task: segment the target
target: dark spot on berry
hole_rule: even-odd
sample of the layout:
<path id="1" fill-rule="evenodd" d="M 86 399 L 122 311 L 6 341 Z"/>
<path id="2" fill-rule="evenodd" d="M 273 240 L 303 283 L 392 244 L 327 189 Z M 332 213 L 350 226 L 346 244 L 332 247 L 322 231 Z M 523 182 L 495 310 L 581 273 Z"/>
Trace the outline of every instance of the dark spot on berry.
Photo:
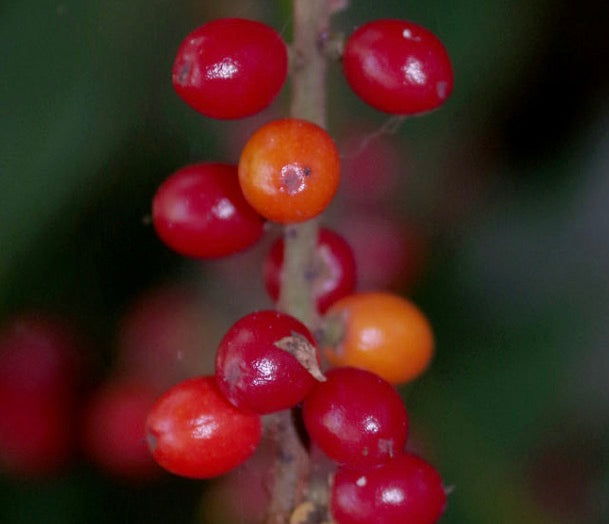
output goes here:
<path id="1" fill-rule="evenodd" d="M 294 239 L 298 237 L 298 230 L 296 227 L 287 225 L 285 229 L 285 236 L 291 239 Z"/>
<path id="2" fill-rule="evenodd" d="M 177 74 L 176 83 L 180 85 L 184 85 L 186 84 L 191 72 L 192 66 L 191 62 L 184 62 L 180 67 Z"/>
<path id="3" fill-rule="evenodd" d="M 152 453 L 153 452 L 154 452 L 156 448 L 157 444 L 157 439 L 155 435 L 150 431 L 148 431 L 146 437 L 148 446 Z"/>

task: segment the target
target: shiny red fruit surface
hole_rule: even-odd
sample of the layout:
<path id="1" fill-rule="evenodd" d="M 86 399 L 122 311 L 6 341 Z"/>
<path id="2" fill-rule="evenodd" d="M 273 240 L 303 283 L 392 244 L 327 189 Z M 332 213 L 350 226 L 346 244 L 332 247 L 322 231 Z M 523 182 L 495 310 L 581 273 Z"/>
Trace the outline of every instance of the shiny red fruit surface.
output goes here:
<path id="1" fill-rule="evenodd" d="M 389 460 L 403 451 L 407 436 L 408 422 L 406 410 L 397 392 L 388 382 L 371 372 L 350 367 L 333 368 L 326 373 L 327 381 L 318 383 L 304 400 L 303 407 L 303 414 L 305 426 L 313 442 L 332 459 L 339 463 L 354 466 L 374 466 Z"/>
<path id="2" fill-rule="evenodd" d="M 222 395 L 213 376 L 204 376 L 186 380 L 174 386 L 159 398 L 149 413 L 146 424 L 148 444 L 154 458 L 163 468 L 177 475 L 193 478 L 210 478 L 227 472 L 245 461 L 255 450 L 261 438 L 261 421 L 258 415 L 245 413 L 235 407 Z"/>
<path id="3" fill-rule="evenodd" d="M 337 524 L 433 524 L 438 521 L 444 510 L 446 503 L 446 494 L 439 474 L 429 463 L 412 454 L 403 454 L 376 468 L 360 469 L 339 468 L 334 478 L 331 497 L 331 512 Z"/>
<path id="4" fill-rule="evenodd" d="M 288 349 L 310 351 L 309 356 L 313 362 L 318 363 L 319 353 L 314 340 L 307 327 L 294 317 L 280 312 L 268 310 L 251 313 L 238 321 L 230 328 L 218 347 L 216 359 L 216 376 L 219 388 L 230 401 L 241 409 L 262 414 L 289 408 L 299 403 L 316 383 L 315 378 Z"/>
<path id="5" fill-rule="evenodd" d="M 159 188 L 153 200 L 153 224 L 158 235 L 165 244 L 182 255 L 198 258 L 212 258 L 229 255 L 247 248 L 262 236 L 264 220 L 251 208 L 242 195 L 235 166 L 218 163 L 201 163 L 187 166 L 172 174 Z"/>
<path id="6" fill-rule="evenodd" d="M 419 113 L 435 109 L 445 101 L 452 91 L 454 81 L 451 61 L 443 44 L 432 32 L 412 22 L 394 19 L 382 19 L 369 22 L 361 26 L 347 39 L 343 57 L 343 70 L 347 81 L 355 93 L 365 102 L 379 110 L 392 114 L 407 115 Z"/>
<path id="7" fill-rule="evenodd" d="M 342 236 L 331 230 L 324 228 L 320 228 L 318 236 L 318 241 L 314 256 L 314 266 L 312 284 L 312 290 L 318 311 L 322 314 L 331 305 L 339 299 L 353 292 L 356 284 L 356 265 L 353 251 L 350 246 Z M 266 288 L 269 295 L 274 301 L 278 301 L 281 285 L 281 273 L 283 268 L 284 252 L 284 241 L 281 237 L 271 248 L 264 262 L 263 269 L 263 275 Z"/>
<path id="8" fill-rule="evenodd" d="M 189 105 L 197 111 L 207 116 L 222 119 L 241 118 L 259 112 L 270 104 L 279 92 L 287 77 L 287 49 L 279 34 L 272 27 L 256 21 L 237 18 L 226 18 L 209 22 L 191 32 L 180 45 L 173 65 L 172 80 L 175 91 Z"/>

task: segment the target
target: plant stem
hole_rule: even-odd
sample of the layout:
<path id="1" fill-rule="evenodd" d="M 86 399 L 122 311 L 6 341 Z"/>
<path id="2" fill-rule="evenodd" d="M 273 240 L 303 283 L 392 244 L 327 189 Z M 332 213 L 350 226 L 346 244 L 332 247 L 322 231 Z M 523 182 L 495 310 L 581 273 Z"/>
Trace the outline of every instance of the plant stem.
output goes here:
<path id="1" fill-rule="evenodd" d="M 305 119 L 326 128 L 326 92 L 325 85 L 327 60 L 323 50 L 328 34 L 332 0 L 293 0 L 294 36 L 292 51 L 292 93 L 290 115 L 295 118 Z M 273 483 L 267 520 L 266 524 L 287 524 L 293 511 L 305 498 L 311 465 L 309 455 L 298 434 L 293 411 L 286 410 L 275 415 L 271 422 L 272 426 L 271 432 L 277 446 Z M 311 329 L 316 329 L 317 315 L 312 289 L 314 253 L 317 242 L 318 227 L 316 219 L 304 223 L 286 226 L 284 232 L 284 260 L 281 290 L 278 308 L 300 319 Z"/>
<path id="2" fill-rule="evenodd" d="M 292 66 L 291 77 L 292 92 L 290 113 L 292 117 L 304 119 L 326 128 L 326 92 L 325 85 L 327 62 L 323 47 L 328 35 L 330 15 L 329 0 L 294 0 L 293 5 L 294 29 L 294 39 L 292 49 Z M 317 321 L 314 300 L 312 294 L 313 260 L 317 239 L 317 220 L 311 220 L 304 223 L 286 226 L 284 234 L 284 261 L 279 308 L 297 317 L 313 329 Z"/>

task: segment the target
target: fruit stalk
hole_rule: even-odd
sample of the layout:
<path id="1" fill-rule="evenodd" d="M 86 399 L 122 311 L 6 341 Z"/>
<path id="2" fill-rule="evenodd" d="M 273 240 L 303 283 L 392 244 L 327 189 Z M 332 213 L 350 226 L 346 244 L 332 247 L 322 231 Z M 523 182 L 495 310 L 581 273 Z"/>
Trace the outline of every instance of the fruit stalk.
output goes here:
<path id="1" fill-rule="evenodd" d="M 329 34 L 329 26 L 333 0 L 293 0 L 294 35 L 292 50 L 291 70 L 292 86 L 290 116 L 305 119 L 326 128 L 326 92 L 325 85 L 327 62 L 324 46 Z M 293 412 L 288 409 L 274 415 L 271 421 L 271 435 L 277 446 L 267 524 L 287 524 L 295 508 L 305 500 L 311 466 L 309 455 L 299 436 Z M 278 309 L 297 317 L 311 329 L 316 330 L 317 316 L 312 289 L 314 274 L 314 252 L 317 242 L 318 222 L 314 219 L 303 223 L 286 226 L 284 232 L 284 263 Z"/>

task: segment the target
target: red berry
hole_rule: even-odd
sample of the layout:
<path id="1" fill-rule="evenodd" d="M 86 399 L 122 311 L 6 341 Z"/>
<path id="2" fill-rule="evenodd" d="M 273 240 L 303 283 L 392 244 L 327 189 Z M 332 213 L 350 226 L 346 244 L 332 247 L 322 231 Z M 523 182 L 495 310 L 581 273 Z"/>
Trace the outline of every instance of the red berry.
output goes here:
<path id="1" fill-rule="evenodd" d="M 326 373 L 327 381 L 317 384 L 303 402 L 303 414 L 305 426 L 311 438 L 329 457 L 338 462 L 355 466 L 369 466 L 379 464 L 402 452 L 406 441 L 408 423 L 406 410 L 398 394 L 389 383 L 369 371 L 348 367 L 334 368 Z"/>
<path id="2" fill-rule="evenodd" d="M 189 105 L 202 114 L 219 119 L 241 118 L 259 112 L 270 104 L 283 86 L 287 75 L 287 49 L 279 34 L 272 28 L 257 21 L 235 18 L 228 18 L 211 21 L 191 32 L 180 45 L 173 67 L 172 81 L 177 94 Z"/>
<path id="3" fill-rule="evenodd" d="M 77 337 L 63 322 L 45 315 L 32 313 L 20 315 L 6 322 L 0 331 L 0 468 L 10 474 L 25 477 L 38 477 L 53 473 L 66 464 L 74 448 L 75 410 L 79 365 Z"/>
<path id="4" fill-rule="evenodd" d="M 217 163 L 202 163 L 185 167 L 172 174 L 158 189 L 153 202 L 153 223 L 159 237 L 170 247 L 182 255 L 200 258 L 211 258 L 233 254 L 248 247 L 257 241 L 262 235 L 264 220 L 251 208 L 242 195 L 237 176 L 237 170 L 235 166 Z"/>
<path id="5" fill-rule="evenodd" d="M 227 472 L 245 461 L 255 450 L 261 438 L 261 421 L 259 416 L 242 412 L 227 401 L 218 388 L 214 376 L 204 376 L 186 380 L 176 385 L 162 395 L 155 404 L 149 414 L 146 422 L 148 443 L 154 458 L 162 467 L 177 475 L 194 478 L 210 478 Z"/>
<path id="6" fill-rule="evenodd" d="M 216 358 L 216 376 L 219 388 L 232 403 L 241 409 L 263 414 L 289 408 L 300 402 L 315 384 L 316 380 L 309 370 L 298 360 L 297 355 L 309 359 L 309 365 L 317 365 L 319 356 L 315 341 L 306 326 L 296 319 L 286 314 L 274 311 L 259 311 L 248 315 L 236 322 L 226 334 L 219 346 Z"/>
<path id="7" fill-rule="evenodd" d="M 430 464 L 412 454 L 403 454 L 378 467 L 365 469 L 339 468 L 334 478 L 331 497 L 331 510 L 336 524 L 432 524 L 438 521 L 444 510 L 446 503 L 446 495 L 440 475 Z"/>
<path id="8" fill-rule="evenodd" d="M 83 436 L 83 445 L 88 456 L 100 468 L 117 477 L 132 480 L 145 480 L 156 477 L 162 471 L 153 460 L 146 443 L 145 423 L 148 413 L 156 398 L 156 389 L 142 383 L 123 378 L 110 381 L 105 384 L 95 393 L 86 406 Z"/>
<path id="9" fill-rule="evenodd" d="M 343 237 L 331 230 L 322 228 L 319 232 L 314 261 L 314 272 L 312 280 L 312 290 L 316 303 L 318 311 L 322 313 L 337 300 L 353 292 L 356 284 L 356 267 L 353 251 Z M 281 286 L 281 275 L 284 257 L 284 241 L 281 237 L 272 247 L 264 261 L 263 272 L 266 289 L 273 300 L 278 300 Z"/>
<path id="10" fill-rule="evenodd" d="M 383 19 L 367 23 L 357 29 L 347 40 L 343 57 L 343 70 L 347 81 L 355 93 L 368 104 L 384 112 L 405 115 L 418 113 L 435 109 L 447 99 L 453 88 L 453 73 L 450 59 L 441 41 L 427 29 L 408 21 L 389 19 Z"/>
<path id="11" fill-rule="evenodd" d="M 403 143 L 397 144 L 396 137 L 389 135 L 378 135 L 378 130 L 365 126 L 354 129 L 350 126 L 349 134 L 338 143 L 341 153 L 341 168 L 342 172 L 340 194 L 346 205 L 356 213 L 361 213 L 363 207 L 372 210 L 382 209 L 392 195 L 399 194 L 401 199 L 404 183 L 410 179 L 412 170 L 408 162 L 407 151 L 407 145 Z"/>
<path id="12" fill-rule="evenodd" d="M 358 271 L 358 290 L 375 290 L 387 288 L 402 290 L 412 288 L 424 273 L 428 247 L 422 232 L 414 225 L 396 217 L 371 213 L 363 213 L 359 212 L 342 218 L 340 223 L 343 234 L 353 249 Z"/>
<path id="13" fill-rule="evenodd" d="M 80 341 L 72 329 L 61 320 L 50 315 L 34 312 L 18 315 L 5 322 L 0 331 L 0 383 L 16 389 L 37 392 L 46 395 L 52 392 L 59 394 L 71 394 L 76 383 L 80 365 Z"/>
<path id="14" fill-rule="evenodd" d="M 15 391 L 0 385 L 0 469 L 18 477 L 33 478 L 47 476 L 56 472 L 67 464 L 75 444 L 73 435 L 75 414 L 70 404 L 61 399 L 29 391 Z"/>
<path id="15" fill-rule="evenodd" d="M 218 316 L 213 309 L 204 302 L 194 288 L 174 284 L 149 289 L 131 303 L 121 318 L 118 336 L 119 368 L 131 377 L 136 377 L 158 388 L 160 392 L 180 381 L 192 376 L 199 375 L 213 367 L 213 353 L 219 337 Z"/>

